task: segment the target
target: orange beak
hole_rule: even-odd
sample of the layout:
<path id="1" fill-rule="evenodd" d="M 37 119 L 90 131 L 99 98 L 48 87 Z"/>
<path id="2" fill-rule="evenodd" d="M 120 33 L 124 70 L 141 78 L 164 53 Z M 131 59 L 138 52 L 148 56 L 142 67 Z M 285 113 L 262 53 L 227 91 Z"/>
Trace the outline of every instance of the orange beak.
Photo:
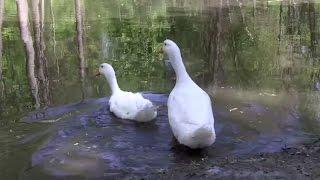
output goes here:
<path id="1" fill-rule="evenodd" d="M 102 74 L 98 71 L 100 70 L 96 70 L 95 77 L 97 77 L 101 75 Z"/>

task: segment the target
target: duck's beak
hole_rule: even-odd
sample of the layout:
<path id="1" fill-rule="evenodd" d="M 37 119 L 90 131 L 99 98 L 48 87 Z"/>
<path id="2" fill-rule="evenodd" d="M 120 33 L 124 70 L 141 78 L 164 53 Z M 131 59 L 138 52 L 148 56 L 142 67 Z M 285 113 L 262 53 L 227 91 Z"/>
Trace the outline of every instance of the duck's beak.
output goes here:
<path id="1" fill-rule="evenodd" d="M 95 77 L 97 77 L 101 75 L 102 74 L 98 71 L 100 70 L 96 70 Z"/>

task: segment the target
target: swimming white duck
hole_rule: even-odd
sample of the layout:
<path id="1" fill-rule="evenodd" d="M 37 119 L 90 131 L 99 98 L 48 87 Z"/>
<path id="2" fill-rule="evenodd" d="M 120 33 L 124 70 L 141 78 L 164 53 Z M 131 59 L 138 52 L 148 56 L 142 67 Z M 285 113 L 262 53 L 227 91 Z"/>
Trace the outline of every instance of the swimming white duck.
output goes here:
<path id="1" fill-rule="evenodd" d="M 139 93 L 134 93 L 121 90 L 118 85 L 114 69 L 110 64 L 104 63 L 99 66 L 99 73 L 96 75 L 101 75 L 101 74 L 105 76 L 111 89 L 112 94 L 109 100 L 110 110 L 112 112 L 119 118 L 124 119 L 135 120 L 139 122 L 147 122 L 152 120 L 156 118 L 157 114 L 157 109 L 150 100 L 146 99 Z"/>
<path id="2" fill-rule="evenodd" d="M 216 138 L 214 126 L 214 120 L 210 98 L 207 93 L 198 86 L 190 77 L 187 72 L 183 63 L 179 47 L 171 40 L 165 40 L 164 43 L 163 50 L 167 55 L 176 75 L 176 82 L 174 87 L 170 94 L 167 102 L 169 123 L 175 136 L 179 143 L 189 147 L 193 149 L 202 148 L 212 145 L 215 141 Z"/>

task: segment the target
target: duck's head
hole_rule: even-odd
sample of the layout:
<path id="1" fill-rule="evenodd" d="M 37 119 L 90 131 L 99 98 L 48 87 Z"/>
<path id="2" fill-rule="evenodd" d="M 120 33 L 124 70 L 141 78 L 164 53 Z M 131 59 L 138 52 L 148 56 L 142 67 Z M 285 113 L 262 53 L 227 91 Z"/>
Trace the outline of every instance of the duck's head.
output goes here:
<path id="1" fill-rule="evenodd" d="M 164 53 L 166 53 L 169 58 L 172 57 L 176 57 L 174 56 L 180 55 L 180 50 L 178 46 L 177 47 L 176 43 L 171 40 L 168 39 L 164 41 L 163 47 L 162 49 Z"/>
<path id="2" fill-rule="evenodd" d="M 111 77 L 115 77 L 115 72 L 113 68 L 110 64 L 106 63 L 104 63 L 100 65 L 99 70 L 99 71 L 96 76 L 101 75 L 103 75 L 108 78 Z"/>

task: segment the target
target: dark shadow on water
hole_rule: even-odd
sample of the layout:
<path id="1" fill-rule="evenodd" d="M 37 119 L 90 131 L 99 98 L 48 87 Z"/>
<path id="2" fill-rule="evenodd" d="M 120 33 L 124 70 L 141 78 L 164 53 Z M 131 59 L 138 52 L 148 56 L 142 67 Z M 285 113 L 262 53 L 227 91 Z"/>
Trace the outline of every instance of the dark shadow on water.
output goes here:
<path id="1" fill-rule="evenodd" d="M 171 151 L 173 152 L 174 156 L 174 161 L 178 163 L 182 163 L 181 162 L 185 163 L 189 163 L 193 160 L 200 160 L 209 156 L 208 152 L 211 148 L 196 149 L 192 149 L 179 143 L 175 137 L 172 137 L 172 140 L 170 144 L 171 146 Z"/>

